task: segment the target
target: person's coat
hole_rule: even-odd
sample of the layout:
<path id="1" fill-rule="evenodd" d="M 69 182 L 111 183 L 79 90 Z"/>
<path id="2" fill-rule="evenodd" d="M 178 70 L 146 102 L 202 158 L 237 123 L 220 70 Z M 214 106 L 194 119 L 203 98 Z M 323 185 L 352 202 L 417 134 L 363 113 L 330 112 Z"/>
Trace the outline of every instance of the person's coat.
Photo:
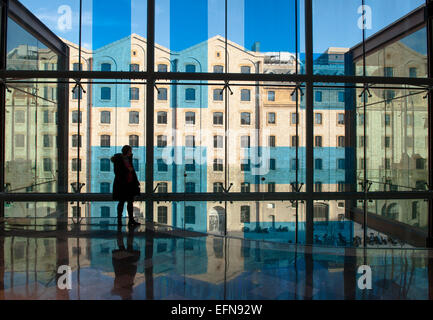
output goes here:
<path id="1" fill-rule="evenodd" d="M 122 154 L 120 153 L 114 155 L 111 159 L 113 163 L 114 167 L 114 171 L 115 177 L 113 185 L 113 200 L 131 200 L 135 196 L 140 194 L 140 185 L 134 167 L 132 172 L 133 176 L 133 181 L 128 184 L 127 180 L 128 172 L 128 168 L 125 166 Z M 129 160 L 132 167 L 132 156 Z"/>

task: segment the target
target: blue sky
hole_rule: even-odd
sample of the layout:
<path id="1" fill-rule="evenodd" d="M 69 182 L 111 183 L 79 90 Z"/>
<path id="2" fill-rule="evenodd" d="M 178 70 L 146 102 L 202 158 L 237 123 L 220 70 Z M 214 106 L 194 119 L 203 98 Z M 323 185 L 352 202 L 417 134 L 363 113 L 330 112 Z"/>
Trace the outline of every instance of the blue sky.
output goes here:
<path id="1" fill-rule="evenodd" d="M 294 51 L 295 41 L 294 0 L 228 0 L 228 38 L 249 49 L 254 41 L 260 41 L 262 51 Z M 182 49 L 218 34 L 224 36 L 224 0 L 156 0 L 156 42 L 173 50 Z M 146 36 L 147 5 L 145 0 L 83 0 L 83 46 L 89 48 L 108 43 L 131 32 Z M 362 31 L 357 27 L 361 14 L 357 12 L 362 0 L 313 0 L 314 53 L 322 53 L 329 47 L 351 47 L 362 41 Z M 22 0 L 22 3 L 59 36 L 74 42 L 78 43 L 78 18 L 79 0 Z M 424 3 L 424 0 L 364 0 L 372 9 L 372 28 L 367 30 L 367 35 L 371 35 Z M 72 14 L 71 28 L 62 28 L 58 23 L 62 13 L 60 9 L 65 5 L 70 7 Z M 304 47 L 303 34 L 304 23 L 303 1 L 299 0 L 299 19 L 300 41 L 301 53 Z"/>

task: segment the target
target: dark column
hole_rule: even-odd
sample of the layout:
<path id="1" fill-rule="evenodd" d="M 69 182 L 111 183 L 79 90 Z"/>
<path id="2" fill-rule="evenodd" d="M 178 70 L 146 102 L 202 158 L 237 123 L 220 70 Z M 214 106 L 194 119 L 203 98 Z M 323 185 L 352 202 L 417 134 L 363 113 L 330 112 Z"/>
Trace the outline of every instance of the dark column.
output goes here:
<path id="1" fill-rule="evenodd" d="M 153 260 L 154 242 L 154 238 L 153 231 L 149 232 L 147 230 L 146 234 L 145 247 L 145 260 L 144 264 L 145 268 L 144 271 L 145 275 L 146 291 L 146 299 L 149 300 L 153 300 L 154 298 L 153 272 Z"/>
<path id="2" fill-rule="evenodd" d="M 154 73 L 154 47 L 155 15 L 155 0 L 148 0 L 147 15 L 147 70 L 149 77 L 147 81 L 146 98 L 146 173 L 146 186 L 145 191 L 147 195 L 153 194 L 154 168 L 154 112 L 154 92 L 155 88 Z M 147 199 L 146 204 L 146 221 L 153 222 L 153 201 Z"/>
<path id="3" fill-rule="evenodd" d="M 429 189 L 432 190 L 433 186 L 433 116 L 431 108 L 433 104 L 433 93 L 431 90 L 428 96 L 428 167 L 429 171 L 428 178 Z M 428 51 L 427 55 L 428 59 L 428 77 L 431 78 L 433 77 L 433 46 L 432 42 L 433 38 L 433 0 L 426 0 L 426 15 L 427 23 L 426 21 L 427 33 L 427 43 Z M 433 201 L 430 197 L 428 208 L 428 237 L 426 243 L 426 247 L 433 248 Z"/>
<path id="4" fill-rule="evenodd" d="M 68 239 L 65 235 L 60 233 L 56 240 L 56 270 L 55 268 L 56 276 L 56 300 L 69 300 L 69 293 L 67 289 L 59 289 L 57 284 L 60 276 L 62 276 L 62 274 L 57 273 L 58 268 L 62 265 L 69 265 L 69 256 L 68 243 Z"/>
<path id="5" fill-rule="evenodd" d="M 4 192 L 5 182 L 5 170 L 4 172 L 5 164 L 5 121 L 6 87 L 4 83 L 0 83 L 0 192 Z M 4 0 L 0 2 L 1 17 L 0 26 L 0 69 L 6 69 L 6 53 L 7 41 L 6 37 L 7 33 L 7 7 Z M 0 201 L 0 228 L 3 228 L 2 219 L 4 216 L 4 201 Z"/>
<path id="6" fill-rule="evenodd" d="M 305 0 L 305 28 L 306 70 L 306 74 L 309 78 L 306 84 L 306 161 L 306 192 L 310 195 L 312 195 L 314 182 L 313 171 L 314 166 L 313 163 L 314 154 L 313 147 L 314 138 L 313 125 L 314 118 L 313 105 L 313 88 L 314 88 L 312 80 L 313 70 L 313 43 L 312 36 L 313 38 L 312 27 L 312 0 Z M 306 203 L 306 244 L 313 244 L 314 210 L 313 199 L 310 196 Z"/>
<path id="7" fill-rule="evenodd" d="M 357 270 L 356 265 L 356 249 L 352 248 L 345 248 L 344 263 L 344 269 L 343 273 L 344 279 L 344 300 L 356 300 L 356 289 L 357 283 L 356 274 Z"/>
<path id="8" fill-rule="evenodd" d="M 307 246 L 309 247 L 305 247 L 304 255 L 305 259 L 305 286 L 304 299 L 307 300 L 312 300 L 313 294 L 313 281 L 314 265 L 312 251 L 312 247 Z"/>

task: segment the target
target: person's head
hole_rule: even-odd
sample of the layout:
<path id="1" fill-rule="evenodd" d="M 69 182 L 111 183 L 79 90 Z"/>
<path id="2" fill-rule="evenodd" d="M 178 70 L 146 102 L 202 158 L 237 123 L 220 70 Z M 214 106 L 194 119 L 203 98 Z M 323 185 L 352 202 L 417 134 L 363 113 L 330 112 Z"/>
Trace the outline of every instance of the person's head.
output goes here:
<path id="1" fill-rule="evenodd" d="M 126 146 L 123 146 L 121 152 L 122 150 L 122 155 L 127 156 L 131 156 L 132 154 L 132 150 L 131 146 L 127 145 L 124 145 Z"/>

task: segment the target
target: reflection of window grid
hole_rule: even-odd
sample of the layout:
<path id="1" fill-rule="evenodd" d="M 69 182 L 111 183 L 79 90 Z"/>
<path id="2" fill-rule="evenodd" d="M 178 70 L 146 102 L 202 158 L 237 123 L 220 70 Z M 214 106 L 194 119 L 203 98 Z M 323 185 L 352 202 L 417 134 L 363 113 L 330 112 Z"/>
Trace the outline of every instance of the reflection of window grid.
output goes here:
<path id="1" fill-rule="evenodd" d="M 165 182 L 159 182 L 158 185 L 158 193 L 167 193 L 168 191 L 168 184 Z"/>
<path id="2" fill-rule="evenodd" d="M 223 183 L 221 182 L 217 182 L 213 183 L 213 191 L 214 193 L 218 193 L 223 192 Z"/>

